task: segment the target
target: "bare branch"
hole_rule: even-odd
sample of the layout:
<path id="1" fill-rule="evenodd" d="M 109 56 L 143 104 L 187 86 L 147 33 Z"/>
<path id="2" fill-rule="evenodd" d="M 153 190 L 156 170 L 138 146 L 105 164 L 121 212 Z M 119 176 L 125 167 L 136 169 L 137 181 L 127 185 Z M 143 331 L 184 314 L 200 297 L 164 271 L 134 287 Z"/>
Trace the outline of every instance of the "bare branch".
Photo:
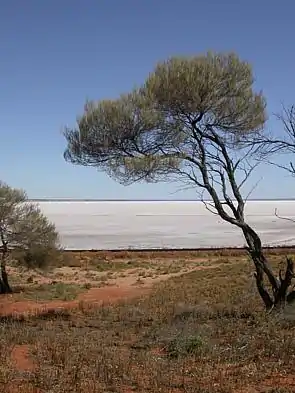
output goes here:
<path id="1" fill-rule="evenodd" d="M 279 163 L 273 160 L 273 156 L 281 154 L 282 155 L 289 154 L 293 155 L 295 152 L 295 106 L 293 105 L 288 108 L 282 105 L 282 109 L 281 113 L 275 115 L 275 117 L 283 127 L 283 129 L 280 137 L 269 134 L 264 133 L 259 135 L 255 140 L 250 142 L 253 146 L 256 146 L 257 151 L 260 152 L 260 159 L 268 164 L 273 165 L 288 172 L 292 175 L 295 175 L 295 167 L 293 161 L 284 163 L 286 164 Z M 271 159 L 269 158 L 271 155 Z"/>
<path id="2" fill-rule="evenodd" d="M 245 201 L 246 202 L 249 198 L 253 192 L 255 190 L 262 179 L 261 177 L 253 186 L 250 190 L 249 192 L 244 199 Z"/>
<path id="3" fill-rule="evenodd" d="M 275 216 L 280 219 L 292 222 L 293 223 L 295 223 L 295 219 L 292 219 L 288 217 L 283 217 L 278 215 L 277 208 L 275 210 Z"/>

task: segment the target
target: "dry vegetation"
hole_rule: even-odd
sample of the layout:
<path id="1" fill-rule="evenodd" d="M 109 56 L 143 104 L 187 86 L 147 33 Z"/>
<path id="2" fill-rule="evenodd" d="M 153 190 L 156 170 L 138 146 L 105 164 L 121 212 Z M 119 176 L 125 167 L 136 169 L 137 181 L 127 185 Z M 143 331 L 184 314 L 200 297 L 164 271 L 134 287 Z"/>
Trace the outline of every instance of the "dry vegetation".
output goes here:
<path id="1" fill-rule="evenodd" d="M 194 252 L 166 252 L 150 253 L 121 252 L 65 253 L 55 267 L 45 273 L 20 270 L 13 266 L 10 271 L 13 285 L 18 288 L 18 294 L 1 296 L 0 305 L 1 320 L 0 325 L 0 392 L 79 392 L 83 393 L 106 392 L 128 393 L 133 392 L 190 392 L 215 393 L 295 392 L 294 364 L 295 348 L 294 334 L 295 328 L 295 309 L 289 308 L 279 315 L 266 314 L 258 297 L 252 275 L 252 267 L 244 253 L 238 251 Z M 282 251 L 272 251 L 269 256 L 275 265 L 282 260 Z M 18 279 L 27 280 L 27 284 L 20 287 Z"/>

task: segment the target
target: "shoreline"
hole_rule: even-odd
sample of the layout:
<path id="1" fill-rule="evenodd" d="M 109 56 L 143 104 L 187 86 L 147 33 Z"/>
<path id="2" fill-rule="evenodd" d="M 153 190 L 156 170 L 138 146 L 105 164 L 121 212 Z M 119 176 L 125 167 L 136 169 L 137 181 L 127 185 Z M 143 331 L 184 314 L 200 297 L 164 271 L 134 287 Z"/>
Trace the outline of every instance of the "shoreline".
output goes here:
<path id="1" fill-rule="evenodd" d="M 62 250 L 63 253 L 74 254 L 95 254 L 103 256 L 107 255 L 117 257 L 115 256 L 121 257 L 134 256 L 146 257 L 150 255 L 162 257 L 163 256 L 168 256 L 172 255 L 181 257 L 182 256 L 200 256 L 205 254 L 222 256 L 247 255 L 247 251 L 245 247 L 227 247 L 225 248 L 222 247 L 218 248 L 207 248 L 185 249 L 116 249 L 96 249 L 98 250 L 92 249 L 88 250 L 78 249 L 77 250 L 71 249 L 66 249 Z M 263 247 L 267 254 L 280 254 L 284 255 L 290 253 L 295 253 L 295 245 L 293 246 L 277 246 L 271 247 L 269 246 Z"/>

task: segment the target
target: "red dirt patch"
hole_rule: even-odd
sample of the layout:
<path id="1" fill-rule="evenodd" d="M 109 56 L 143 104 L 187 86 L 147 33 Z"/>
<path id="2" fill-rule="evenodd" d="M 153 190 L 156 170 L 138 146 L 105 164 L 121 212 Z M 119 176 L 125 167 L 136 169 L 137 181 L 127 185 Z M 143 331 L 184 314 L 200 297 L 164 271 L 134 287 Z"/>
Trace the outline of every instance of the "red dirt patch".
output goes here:
<path id="1" fill-rule="evenodd" d="M 270 389 L 277 388 L 286 388 L 290 390 L 291 391 L 295 391 L 295 376 L 293 373 L 292 375 L 272 374 L 272 375 L 264 380 L 261 385 L 266 389 L 266 388 Z"/>
<path id="2" fill-rule="evenodd" d="M 101 305 L 104 303 L 109 303 L 116 302 L 121 300 L 134 298 L 142 295 L 148 293 L 151 287 L 131 287 L 127 286 L 115 287 L 110 287 L 106 286 L 101 288 L 92 288 L 85 293 L 79 295 L 77 299 L 72 301 L 55 301 L 45 302 L 23 301 L 13 301 L 13 297 L 6 296 L 0 299 L 0 315 L 4 316 L 15 315 L 27 315 L 45 312 L 49 310 L 64 309 L 70 309 L 77 308 L 81 302 L 85 302 L 87 304 L 92 304 Z"/>
<path id="3" fill-rule="evenodd" d="M 166 352 L 165 349 L 161 348 L 155 348 L 151 349 L 150 353 L 154 356 L 160 357 L 165 356 L 166 356 Z"/>
<path id="4" fill-rule="evenodd" d="M 11 353 L 11 358 L 16 368 L 20 371 L 33 371 L 34 369 L 34 365 L 29 353 L 29 346 L 27 345 L 16 345 L 13 349 Z"/>
<path id="5" fill-rule="evenodd" d="M 137 297 L 147 293 L 150 289 L 150 287 L 140 287 L 142 288 L 135 287 L 124 286 L 120 287 L 112 287 L 92 288 L 87 292 L 82 294 L 78 297 L 78 301 L 84 301 L 87 303 L 99 303 L 101 304 L 105 302 L 110 303 L 126 299 L 129 299 Z"/>

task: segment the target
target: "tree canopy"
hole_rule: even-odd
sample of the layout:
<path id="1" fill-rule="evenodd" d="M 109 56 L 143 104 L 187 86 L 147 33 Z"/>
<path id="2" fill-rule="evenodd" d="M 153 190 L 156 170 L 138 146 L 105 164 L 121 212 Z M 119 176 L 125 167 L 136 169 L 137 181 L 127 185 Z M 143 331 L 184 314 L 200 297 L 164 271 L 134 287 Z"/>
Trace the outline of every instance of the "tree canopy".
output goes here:
<path id="1" fill-rule="evenodd" d="M 246 149 L 237 149 L 240 142 L 262 132 L 266 118 L 266 102 L 261 92 L 255 92 L 253 88 L 254 81 L 250 64 L 239 59 L 236 54 L 209 53 L 193 57 L 174 57 L 158 64 L 142 85 L 129 93 L 121 95 L 118 99 L 86 102 L 84 114 L 77 119 L 77 127 L 73 129 L 66 128 L 65 133 L 67 148 L 64 155 L 66 160 L 75 164 L 91 166 L 104 171 L 124 185 L 143 180 L 148 182 L 176 180 L 195 185 L 209 193 L 210 197 L 217 197 L 216 191 L 221 190 L 221 198 L 225 198 L 232 192 L 237 199 L 237 189 L 244 184 L 253 167 L 249 159 L 253 153 L 253 145 Z M 236 173 L 240 183 L 233 184 L 233 178 Z"/>

